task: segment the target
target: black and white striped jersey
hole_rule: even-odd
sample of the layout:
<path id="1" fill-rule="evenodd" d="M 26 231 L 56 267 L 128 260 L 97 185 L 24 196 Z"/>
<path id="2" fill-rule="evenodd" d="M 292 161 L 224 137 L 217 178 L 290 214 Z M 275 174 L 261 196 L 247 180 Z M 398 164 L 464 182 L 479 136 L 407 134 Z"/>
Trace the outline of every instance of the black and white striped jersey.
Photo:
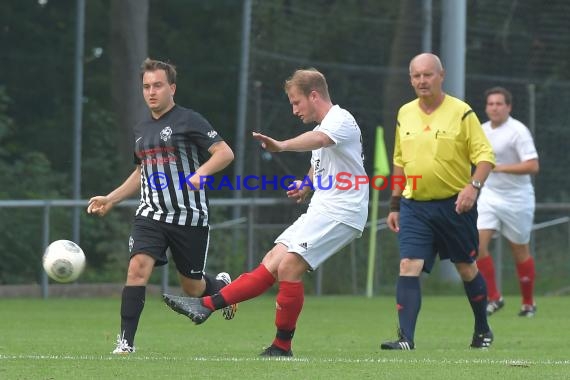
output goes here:
<path id="1" fill-rule="evenodd" d="M 140 204 L 136 211 L 137 215 L 172 224 L 194 226 L 208 226 L 208 200 L 205 190 L 191 191 L 188 184 L 188 179 L 210 156 L 208 149 L 215 143 L 223 140 L 202 115 L 190 109 L 176 105 L 158 119 L 154 119 L 150 114 L 146 119 L 138 123 L 134 129 L 134 162 L 141 166 L 141 193 Z"/>

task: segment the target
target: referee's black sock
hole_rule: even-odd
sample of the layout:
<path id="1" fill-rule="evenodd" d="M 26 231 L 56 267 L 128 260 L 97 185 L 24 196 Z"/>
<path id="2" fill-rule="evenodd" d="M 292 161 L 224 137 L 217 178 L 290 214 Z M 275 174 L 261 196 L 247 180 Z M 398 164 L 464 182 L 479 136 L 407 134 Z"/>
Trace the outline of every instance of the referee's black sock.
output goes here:
<path id="1" fill-rule="evenodd" d="M 480 271 L 476 276 L 472 281 L 463 283 L 465 291 L 474 314 L 475 321 L 474 332 L 477 333 L 485 333 L 491 330 L 488 324 L 486 311 L 487 303 L 487 290 L 486 283 Z"/>
<path id="2" fill-rule="evenodd" d="M 407 339 L 413 342 L 415 333 L 416 324 L 422 301 L 419 277 L 415 276 L 399 276 L 396 289 L 396 298 L 398 311 L 399 325 L 401 331 Z"/>

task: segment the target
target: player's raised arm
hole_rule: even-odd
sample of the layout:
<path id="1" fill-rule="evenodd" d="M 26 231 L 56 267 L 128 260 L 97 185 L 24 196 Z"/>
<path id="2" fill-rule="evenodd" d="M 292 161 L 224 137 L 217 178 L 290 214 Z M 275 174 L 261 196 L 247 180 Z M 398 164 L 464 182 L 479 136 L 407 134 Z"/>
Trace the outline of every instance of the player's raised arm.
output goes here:
<path id="1" fill-rule="evenodd" d="M 291 139 L 282 141 L 276 140 L 268 136 L 253 131 L 253 137 L 257 140 L 261 142 L 261 146 L 266 150 L 270 152 L 295 151 L 298 152 L 310 151 L 324 147 L 330 146 L 334 144 L 334 141 L 324 133 L 319 131 L 309 131 Z"/>

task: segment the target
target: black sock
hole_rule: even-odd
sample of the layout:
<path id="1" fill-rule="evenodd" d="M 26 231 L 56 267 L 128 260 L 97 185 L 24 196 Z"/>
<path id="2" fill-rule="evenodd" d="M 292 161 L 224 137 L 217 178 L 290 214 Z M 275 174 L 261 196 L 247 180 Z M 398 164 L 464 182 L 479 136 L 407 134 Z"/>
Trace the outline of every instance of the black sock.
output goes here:
<path id="1" fill-rule="evenodd" d="M 204 292 L 202 296 L 202 297 L 207 296 L 211 296 L 217 293 L 226 285 L 225 282 L 216 279 L 215 276 L 209 275 L 211 274 L 204 273 L 204 278 L 206 285 Z"/>
<path id="2" fill-rule="evenodd" d="M 146 286 L 125 286 L 122 292 L 121 315 L 121 330 L 122 338 L 128 342 L 129 346 L 134 347 L 134 339 L 143 307 L 144 309 Z"/>
<path id="3" fill-rule="evenodd" d="M 397 283 L 396 296 L 400 329 L 406 338 L 413 342 L 414 338 L 417 319 L 421 306 L 422 297 L 419 277 L 405 276 L 399 276 Z"/>
<path id="4" fill-rule="evenodd" d="M 214 309 L 217 310 L 221 309 L 227 306 L 229 306 L 228 305 L 222 296 L 218 293 L 215 294 L 211 296 L 212 302 L 213 306 L 214 304 Z"/>
<path id="5" fill-rule="evenodd" d="M 474 331 L 477 333 L 485 333 L 491 330 L 488 324 L 486 311 L 487 303 L 487 287 L 484 278 L 479 271 L 475 278 L 469 282 L 464 282 L 464 288 L 473 312 L 475 320 Z"/>

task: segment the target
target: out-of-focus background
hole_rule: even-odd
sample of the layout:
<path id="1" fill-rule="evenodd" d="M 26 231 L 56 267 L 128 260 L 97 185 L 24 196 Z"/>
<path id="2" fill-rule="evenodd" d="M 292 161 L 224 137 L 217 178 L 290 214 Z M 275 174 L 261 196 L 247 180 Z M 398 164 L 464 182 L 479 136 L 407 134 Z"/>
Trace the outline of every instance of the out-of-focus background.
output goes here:
<path id="1" fill-rule="evenodd" d="M 88 267 L 75 286 L 123 283 L 128 259 L 127 243 L 136 199 L 101 219 L 85 214 L 86 200 L 94 195 L 106 194 L 120 184 L 133 169 L 130 129 L 145 109 L 138 70 L 143 59 L 149 57 L 174 63 L 179 73 L 175 102 L 201 112 L 232 147 L 237 159 L 221 175 L 303 176 L 309 168 L 309 154 L 289 153 L 274 155 L 263 152 L 250 137 L 251 131 L 261 131 L 277 138 L 288 138 L 308 129 L 293 116 L 281 84 L 297 68 L 315 66 L 327 76 L 332 99 L 355 115 L 363 132 L 367 171 L 372 176 L 376 126 L 383 126 L 388 158 L 392 153 L 395 115 L 399 106 L 415 97 L 408 79 L 408 60 L 424 50 L 440 55 L 447 70 L 446 91 L 467 101 L 484 122 L 484 90 L 500 84 L 514 93 L 513 116 L 526 124 L 534 135 L 542 167 L 535 180 L 537 207 L 532 245 L 537 264 L 537 294 L 566 293 L 570 284 L 570 181 L 567 174 L 570 130 L 570 3 L 565 0 L 536 1 L 498 0 L 137 0 L 9 0 L 0 3 L 0 252 L 0 289 L 30 286 L 37 290 L 48 282 L 41 268 L 41 255 L 48 242 L 61 238 L 77 241 L 87 254 Z M 280 232 L 306 208 L 288 203 L 282 191 L 233 191 L 227 189 L 211 191 L 213 228 L 207 270 L 214 272 L 224 269 L 235 275 L 255 266 Z M 370 272 L 374 294 L 391 293 L 399 269 L 395 237 L 379 222 L 366 230 L 363 236 L 306 279 L 308 292 L 319 294 L 364 294 Z M 512 259 L 505 244 L 496 238 L 494 253 L 499 256 L 499 280 L 506 293 L 518 291 Z M 436 274 L 426 283 L 427 291 L 443 293 L 462 291 L 449 276 Z M 176 285 L 176 277 L 166 271 L 155 271 L 153 284 Z M 386 216 L 389 191 L 380 193 L 379 216 Z M 368 250 L 371 232 L 377 234 L 377 246 L 371 263 Z"/>

